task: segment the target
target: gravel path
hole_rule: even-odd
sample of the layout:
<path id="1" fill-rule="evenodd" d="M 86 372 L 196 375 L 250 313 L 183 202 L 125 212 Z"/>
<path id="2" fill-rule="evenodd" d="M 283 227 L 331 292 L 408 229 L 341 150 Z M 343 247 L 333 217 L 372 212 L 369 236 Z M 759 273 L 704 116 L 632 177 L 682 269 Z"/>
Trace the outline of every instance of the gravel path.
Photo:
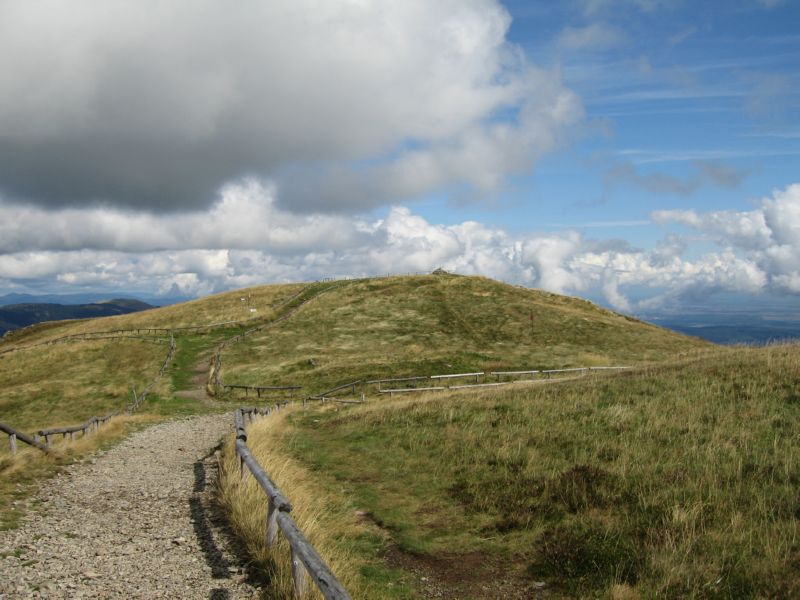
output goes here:
<path id="1" fill-rule="evenodd" d="M 112 449 L 72 466 L 53 479 L 45 482 L 36 496 L 43 506 L 30 512 L 19 529 L 0 533 L 0 598 L 203 598 L 207 599 L 250 598 L 259 596 L 231 551 L 229 541 L 214 510 L 210 492 L 216 480 L 216 458 L 212 452 L 222 436 L 233 428 L 230 414 L 186 418 L 157 425 L 136 433 Z"/>

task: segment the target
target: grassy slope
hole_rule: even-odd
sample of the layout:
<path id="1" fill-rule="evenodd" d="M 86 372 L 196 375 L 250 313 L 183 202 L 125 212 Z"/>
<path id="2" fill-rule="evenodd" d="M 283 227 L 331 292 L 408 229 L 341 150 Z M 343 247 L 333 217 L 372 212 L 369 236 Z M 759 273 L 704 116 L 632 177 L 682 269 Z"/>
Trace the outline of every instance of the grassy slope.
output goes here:
<path id="1" fill-rule="evenodd" d="M 163 307 L 131 314 L 97 319 L 45 323 L 10 333 L 0 344 L 0 352 L 6 347 L 17 345 L 25 345 L 67 335 L 106 330 L 143 328 L 147 327 L 166 328 L 207 325 L 221 322 L 259 319 L 271 314 L 273 308 L 304 288 L 304 284 L 288 284 L 263 286 L 227 292 L 176 305 Z M 255 308 L 257 312 L 251 313 L 250 308 Z M 242 302 L 241 297 L 247 300 Z"/>
<path id="2" fill-rule="evenodd" d="M 320 297 L 281 326 L 254 336 L 225 352 L 222 375 L 227 383 L 262 384 L 303 384 L 319 391 L 325 387 L 359 378 L 429 374 L 479 370 L 578 366 L 654 362 L 697 348 L 707 348 L 709 344 L 604 310 L 586 301 L 507 285 L 480 277 L 420 276 L 349 282 Z"/>
<path id="3" fill-rule="evenodd" d="M 157 344 L 133 339 L 129 340 L 110 340 L 82 341 L 23 350 L 0 356 L 0 412 L 3 420 L 23 431 L 42 428 L 77 424 L 92 416 L 123 409 L 131 399 L 131 385 L 141 390 L 154 378 L 169 349 L 167 344 Z"/>
<path id="4" fill-rule="evenodd" d="M 555 596 L 692 597 L 702 598 L 795 597 L 800 593 L 800 540 L 798 534 L 800 462 L 800 346 L 720 350 L 702 360 L 622 375 L 500 391 L 378 402 L 341 410 L 298 412 L 289 419 L 290 426 L 273 432 L 272 451 L 306 467 L 300 478 L 312 479 L 338 517 L 333 530 L 357 529 L 356 508 L 369 514 L 385 554 L 422 567 L 445 580 L 453 576 L 430 556 L 443 552 L 449 565 L 467 564 L 449 584 L 462 597 L 492 596 L 474 584 L 511 577 L 520 598 L 532 581 L 545 581 Z M 375 573 L 374 550 L 361 534 L 335 542 L 359 556 L 365 574 Z M 292 474 L 277 482 L 292 493 Z M 405 577 L 397 585 L 420 583 Z"/>

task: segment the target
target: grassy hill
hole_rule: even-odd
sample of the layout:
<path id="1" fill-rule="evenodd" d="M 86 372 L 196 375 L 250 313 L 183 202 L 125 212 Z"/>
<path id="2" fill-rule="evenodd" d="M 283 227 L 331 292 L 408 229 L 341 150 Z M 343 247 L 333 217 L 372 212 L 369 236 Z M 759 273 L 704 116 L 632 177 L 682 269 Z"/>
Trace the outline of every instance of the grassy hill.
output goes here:
<path id="1" fill-rule="evenodd" d="M 486 278 L 445 275 L 429 275 L 343 282 L 320 296 L 279 327 L 260 332 L 225 351 L 222 376 L 226 383 L 256 385 L 299 384 L 318 390 L 354 379 L 508 369 L 530 369 L 653 363 L 711 345 L 607 310 L 583 300 L 504 284 Z"/>
<path id="2" fill-rule="evenodd" d="M 518 387 L 500 392 L 377 402 L 342 411 L 315 408 L 253 426 L 253 446 L 297 506 L 311 506 L 302 528 L 313 533 L 312 521 L 325 525 L 314 540 L 362 597 L 416 597 L 427 592 L 419 586 L 419 574 L 464 596 L 474 581 L 465 572 L 484 573 L 498 598 L 531 593 L 533 582 L 544 580 L 555 594 L 604 594 L 615 585 L 644 591 L 667 589 L 650 566 L 653 560 L 673 560 L 655 532 L 663 519 L 725 496 L 702 496 L 694 486 L 695 462 L 706 456 L 728 471 L 746 457 L 721 439 L 732 431 L 718 392 L 729 373 L 745 356 L 608 311 L 583 300 L 502 284 L 485 278 L 437 275 L 267 286 L 220 294 L 188 303 L 108 318 L 38 324 L 11 334 L 0 343 L 0 366 L 0 419 L 27 430 L 76 422 L 127 403 L 131 386 L 151 381 L 165 357 L 166 345 L 138 340 L 95 340 L 36 345 L 65 336 L 122 329 L 169 328 L 176 336 L 178 352 L 143 412 L 145 417 L 226 408 L 241 403 L 232 393 L 216 405 L 177 392 L 202 389 L 205 366 L 219 343 L 255 325 L 267 324 L 300 306 L 291 317 L 225 348 L 222 376 L 227 384 L 299 384 L 309 393 L 355 379 L 479 371 L 618 365 L 648 367 L 624 377 L 597 376 L 549 387 Z M 232 484 L 222 492 L 236 523 L 252 522 L 261 540 L 264 507 L 236 497 Z M 594 570 L 584 565 L 598 563 L 593 553 L 632 545 L 634 539 L 648 548 L 629 569 L 625 552 Z M 663 487 L 661 465 L 668 465 L 678 484 L 653 500 L 647 495 Z M 564 564 L 537 549 L 551 539 L 565 547 Z M 599 547 L 569 546 L 586 531 Z M 0 510 L 7 500 L 17 478 L 0 486 Z M 692 371 L 702 356 L 718 370 Z M 767 384 L 759 378 L 748 388 L 754 399 Z M 785 385 L 773 355 L 770 379 Z M 566 565 L 568 575 L 556 577 L 548 570 Z M 728 452 L 713 455 L 708 442 Z M 764 513 L 743 511 L 746 521 Z M 792 427 L 791 411 L 779 417 Z M 466 565 L 465 569 L 444 569 L 443 565 Z M 775 474 L 793 467 L 780 463 Z M 699 436 L 693 447 L 685 436 Z"/>

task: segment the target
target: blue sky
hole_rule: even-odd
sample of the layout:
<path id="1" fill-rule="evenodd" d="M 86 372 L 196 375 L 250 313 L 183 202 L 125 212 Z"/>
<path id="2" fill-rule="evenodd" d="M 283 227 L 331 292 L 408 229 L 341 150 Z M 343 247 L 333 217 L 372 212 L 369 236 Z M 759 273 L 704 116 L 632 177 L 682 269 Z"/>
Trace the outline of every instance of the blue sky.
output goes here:
<path id="1" fill-rule="evenodd" d="M 550 231 L 567 228 L 605 229 L 603 236 L 616 236 L 642 245 L 661 233 L 661 226 L 650 224 L 649 213 L 655 209 L 750 210 L 754 200 L 796 182 L 800 157 L 800 6 L 786 1 L 770 6 L 754 2 L 683 2 L 607 2 L 588 12 L 584 2 L 504 2 L 513 18 L 508 37 L 537 63 L 560 69 L 566 85 L 579 95 L 586 111 L 586 120 L 568 143 L 540 162 L 532 173 L 513 179 L 513 189 L 501 195 L 490 208 L 478 205 L 463 213 L 474 219 L 515 230 L 532 227 Z M 650 190 L 634 178 L 612 177 L 614 167 L 632 169 L 640 180 L 659 174 L 687 184 L 687 190 Z M 739 176 L 727 186 L 704 179 L 691 186 L 697 162 L 717 163 Z M 419 212 L 436 220 L 453 219 L 453 208 L 441 202 L 421 205 Z M 564 36 L 571 31 L 576 39 L 565 48 Z"/>
<path id="2" fill-rule="evenodd" d="M 243 3 L 140 0 L 75 0 L 67 6 L 57 0 L 7 0 L 0 11 L 0 292 L 82 292 L 199 295 L 262 283 L 446 269 L 587 297 L 625 312 L 656 312 L 735 298 L 750 306 L 794 306 L 800 289 L 800 7 L 789 0 L 690 3 L 682 0 L 571 0 L 559 3 L 486 0 L 333 1 L 277 0 Z"/>

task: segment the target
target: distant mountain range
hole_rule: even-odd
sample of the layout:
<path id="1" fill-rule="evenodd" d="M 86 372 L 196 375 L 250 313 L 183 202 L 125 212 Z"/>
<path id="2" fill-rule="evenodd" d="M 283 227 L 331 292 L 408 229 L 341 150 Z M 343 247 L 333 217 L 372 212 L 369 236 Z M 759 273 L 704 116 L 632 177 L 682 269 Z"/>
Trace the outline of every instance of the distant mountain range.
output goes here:
<path id="1" fill-rule="evenodd" d="M 154 308 L 154 306 L 136 299 L 115 299 L 101 302 L 82 304 L 66 304 L 35 302 L 19 303 L 0 306 L 0 335 L 4 335 L 8 331 L 17 329 L 45 321 L 52 321 L 120 315 Z"/>
<path id="2" fill-rule="evenodd" d="M 88 292 L 86 293 L 64 294 L 39 294 L 35 295 L 22 293 L 10 293 L 0 296 L 0 308 L 9 305 L 39 303 L 70 305 L 94 304 L 112 301 L 108 293 Z M 127 297 L 156 306 L 165 306 L 185 302 L 195 298 L 190 296 L 175 296 L 163 297 L 149 296 L 145 294 L 134 293 Z"/>

